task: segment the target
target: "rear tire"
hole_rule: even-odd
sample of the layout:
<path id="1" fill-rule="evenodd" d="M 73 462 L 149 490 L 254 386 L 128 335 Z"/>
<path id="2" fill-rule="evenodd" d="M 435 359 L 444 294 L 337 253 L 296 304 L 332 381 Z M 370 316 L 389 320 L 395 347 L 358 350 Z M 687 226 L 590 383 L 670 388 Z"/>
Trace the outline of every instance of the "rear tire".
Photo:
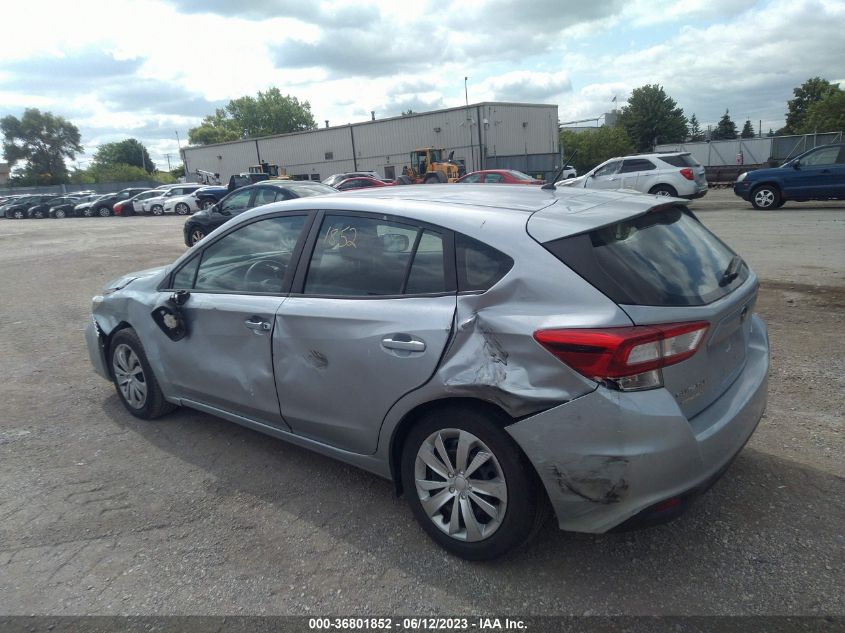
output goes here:
<path id="1" fill-rule="evenodd" d="M 46 216 L 44 216 L 44 210 L 40 210 L 35 212 L 30 216 L 34 219 L 42 219 Z"/>
<path id="2" fill-rule="evenodd" d="M 109 207 L 105 206 L 101 206 L 96 210 L 96 214 L 103 218 L 112 216 L 112 211 Z"/>
<path id="3" fill-rule="evenodd" d="M 413 182 L 411 178 L 405 175 L 400 175 L 396 180 L 396 184 L 399 185 L 409 185 L 413 184 Z"/>
<path id="4" fill-rule="evenodd" d="M 110 345 L 110 366 L 114 384 L 119 397 L 124 406 L 133 416 L 148 420 L 155 419 L 172 411 L 177 407 L 166 401 L 149 364 L 143 347 L 134 329 L 128 328 L 115 333 Z"/>
<path id="5" fill-rule="evenodd" d="M 669 185 L 662 184 L 652 187 L 649 191 L 649 193 L 654 195 L 668 197 L 677 197 L 677 191 L 673 187 Z"/>
<path id="6" fill-rule="evenodd" d="M 187 204 L 183 203 L 178 203 L 175 207 L 175 213 L 178 215 L 189 215 L 190 209 Z"/>
<path id="7" fill-rule="evenodd" d="M 205 199 L 200 202 L 200 207 L 203 211 L 204 210 L 211 208 L 215 203 L 216 202 L 210 199 Z"/>
<path id="8" fill-rule="evenodd" d="M 84 209 L 82 213 L 84 217 L 88 217 L 89 218 L 94 216 L 94 210 L 90 207 Z"/>
<path id="9" fill-rule="evenodd" d="M 53 216 L 56 219 L 64 219 L 66 216 L 66 212 L 63 210 L 58 210 L 54 211 Z"/>
<path id="10" fill-rule="evenodd" d="M 24 211 L 20 210 L 15 210 L 12 214 L 13 219 L 23 219 L 26 217 Z"/>
<path id="11" fill-rule="evenodd" d="M 489 414 L 471 408 L 457 407 L 449 410 L 434 411 L 424 416 L 410 431 L 403 447 L 401 470 L 403 488 L 415 517 L 429 537 L 452 554 L 468 560 L 487 560 L 496 558 L 527 541 L 539 528 L 546 516 L 544 495 L 532 466 L 514 442 Z M 441 447 L 448 459 L 448 464 L 442 457 Z M 463 458 L 459 449 L 464 445 Z"/>
<path id="12" fill-rule="evenodd" d="M 768 210 L 778 208 L 782 205 L 782 197 L 778 188 L 772 185 L 761 185 L 752 190 L 750 200 L 753 207 L 758 210 Z"/>
<path id="13" fill-rule="evenodd" d="M 156 204 L 151 207 L 151 211 L 152 215 L 159 216 L 163 215 L 164 211 L 162 205 L 160 205 Z"/>

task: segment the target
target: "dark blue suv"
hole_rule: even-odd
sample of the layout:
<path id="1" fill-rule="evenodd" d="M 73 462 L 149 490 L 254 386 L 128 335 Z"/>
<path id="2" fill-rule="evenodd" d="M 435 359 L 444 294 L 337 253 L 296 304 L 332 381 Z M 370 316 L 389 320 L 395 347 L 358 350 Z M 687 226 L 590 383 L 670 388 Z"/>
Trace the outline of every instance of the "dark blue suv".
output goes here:
<path id="1" fill-rule="evenodd" d="M 757 209 L 774 209 L 780 207 L 788 200 L 801 201 L 835 199 L 845 199 L 845 144 L 832 144 L 814 148 L 785 163 L 781 167 L 755 170 L 741 174 L 734 185 L 735 194 L 748 201 Z"/>

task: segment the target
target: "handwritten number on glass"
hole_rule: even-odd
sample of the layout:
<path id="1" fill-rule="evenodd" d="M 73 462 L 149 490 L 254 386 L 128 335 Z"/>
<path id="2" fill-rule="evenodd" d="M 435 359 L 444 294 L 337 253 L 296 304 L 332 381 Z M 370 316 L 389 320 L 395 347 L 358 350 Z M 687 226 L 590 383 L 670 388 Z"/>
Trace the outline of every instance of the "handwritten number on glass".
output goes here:
<path id="1" fill-rule="evenodd" d="M 339 248 L 357 248 L 356 242 L 357 238 L 357 229 L 349 226 L 342 228 L 338 227 L 329 227 L 324 238 L 324 244 L 330 248 L 338 247 Z"/>

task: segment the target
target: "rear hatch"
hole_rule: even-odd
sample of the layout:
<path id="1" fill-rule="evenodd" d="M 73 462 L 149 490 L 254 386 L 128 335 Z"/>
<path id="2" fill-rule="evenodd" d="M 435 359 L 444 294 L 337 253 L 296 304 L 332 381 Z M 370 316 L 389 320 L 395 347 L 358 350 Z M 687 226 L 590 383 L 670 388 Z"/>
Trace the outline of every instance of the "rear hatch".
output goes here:
<path id="1" fill-rule="evenodd" d="M 636 325 L 706 322 L 710 325 L 698 350 L 692 357 L 662 369 L 663 383 L 688 419 L 699 413 L 727 390 L 743 370 L 749 343 L 751 321 L 758 285 L 755 276 L 735 253 L 707 229 L 682 205 L 668 204 L 589 230 L 538 241 L 561 261 L 619 305 Z M 544 209 L 529 220 L 528 231 L 534 218 L 548 212 Z"/>
<path id="2" fill-rule="evenodd" d="M 698 186 L 707 186 L 705 167 L 699 163 L 688 153 L 681 154 L 660 156 L 661 160 L 674 167 L 691 169 L 694 176 L 694 180 Z"/>

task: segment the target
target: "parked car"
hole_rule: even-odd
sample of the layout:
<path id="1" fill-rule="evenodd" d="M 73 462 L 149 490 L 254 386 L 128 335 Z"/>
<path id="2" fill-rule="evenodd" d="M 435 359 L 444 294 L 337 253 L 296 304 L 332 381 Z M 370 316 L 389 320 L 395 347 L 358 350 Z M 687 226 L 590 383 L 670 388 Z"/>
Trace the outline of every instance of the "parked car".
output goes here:
<path id="1" fill-rule="evenodd" d="M 27 208 L 27 217 L 34 219 L 50 218 L 50 208 L 56 205 L 71 204 L 77 204 L 82 198 L 73 196 L 55 196 Z"/>
<path id="2" fill-rule="evenodd" d="M 112 382 L 127 412 L 144 420 L 159 417 L 181 405 L 216 415 L 391 478 L 428 536 L 452 553 L 468 559 L 491 559 L 520 544 L 539 528 L 549 502 L 562 529 L 594 533 L 673 518 L 723 473 L 754 431 L 767 403 L 768 343 L 765 325 L 753 311 L 759 283 L 747 264 L 691 214 L 683 201 L 562 188 L 433 185 L 373 190 L 270 204 L 239 215 L 170 265 L 130 274 L 112 282 L 93 302 L 93 317 L 84 333 L 95 371 Z"/>
<path id="3" fill-rule="evenodd" d="M 114 205 L 113 210 L 115 215 L 126 216 L 135 215 L 143 212 L 142 202 L 162 195 L 162 190 L 157 189 L 146 190 L 133 196 L 130 198 Z"/>
<path id="4" fill-rule="evenodd" d="M 702 197 L 707 193 L 708 189 L 704 168 L 687 152 L 643 154 L 610 159 L 579 177 L 557 182 L 556 186 L 580 187 L 594 189 L 629 189 L 661 196 L 667 196 L 691 199 Z"/>
<path id="5" fill-rule="evenodd" d="M 544 180 L 537 179 L 520 171 L 512 170 L 496 170 L 482 170 L 471 172 L 456 181 L 458 183 L 511 184 L 538 185 L 545 184 Z"/>
<path id="6" fill-rule="evenodd" d="M 173 213 L 179 215 L 188 215 L 198 210 L 197 199 L 194 192 L 180 196 L 174 196 L 167 199 L 164 204 L 164 214 Z"/>
<path id="7" fill-rule="evenodd" d="M 383 180 L 378 172 L 374 171 L 358 171 L 356 172 L 345 172 L 332 175 L 322 180 L 322 183 L 333 187 L 345 180 L 356 177 L 367 177 L 379 180 Z"/>
<path id="8" fill-rule="evenodd" d="M 56 194 L 35 194 L 21 197 L 11 203 L 4 206 L 4 217 L 12 219 L 25 219 L 29 216 L 27 213 L 30 207 L 43 203 L 58 197 Z"/>
<path id="9" fill-rule="evenodd" d="M 117 203 L 127 200 L 132 197 L 147 190 L 146 188 L 139 188 L 126 188 L 117 192 L 103 195 L 91 202 L 90 206 L 83 214 L 89 217 L 93 216 L 108 217 L 113 214 L 113 206 Z"/>
<path id="10" fill-rule="evenodd" d="M 365 176 L 356 176 L 341 181 L 334 187 L 339 191 L 343 191 L 363 189 L 377 187 L 391 186 L 392 184 L 379 179 Z"/>
<path id="11" fill-rule="evenodd" d="M 734 194 L 751 203 L 754 208 L 762 210 L 779 208 L 788 200 L 799 201 L 841 199 L 845 199 L 845 144 L 832 144 L 815 148 L 803 153 L 779 167 L 754 170 L 740 174 L 734 186 Z"/>
<path id="12" fill-rule="evenodd" d="M 237 189 L 259 182 L 269 180 L 271 176 L 266 173 L 246 172 L 230 176 L 226 191 L 231 192 Z"/>
<path id="13" fill-rule="evenodd" d="M 66 201 L 58 202 L 58 199 L 51 202 L 48 211 L 49 218 L 62 219 L 68 217 L 77 217 L 83 214 L 84 209 L 89 208 L 92 201 L 100 197 L 100 194 L 87 194 L 79 196 L 68 196 Z"/>
<path id="14" fill-rule="evenodd" d="M 161 195 L 143 200 L 142 205 L 142 209 L 144 213 L 150 213 L 154 215 L 163 215 L 165 211 L 165 203 L 172 198 L 186 195 L 192 193 L 203 186 L 195 183 L 189 183 L 171 187 L 164 191 Z"/>
<path id="15" fill-rule="evenodd" d="M 183 228 L 184 240 L 187 246 L 193 246 L 207 235 L 233 217 L 253 208 L 274 202 L 336 193 L 336 189 L 318 182 L 304 181 L 273 181 L 264 181 L 264 182 L 239 189 L 229 194 L 219 203 L 196 213 L 187 220 Z"/>
<path id="16" fill-rule="evenodd" d="M 196 190 L 193 195 L 197 198 L 197 205 L 199 209 L 207 209 L 222 200 L 230 191 L 228 187 L 213 185 L 208 185 Z"/>

